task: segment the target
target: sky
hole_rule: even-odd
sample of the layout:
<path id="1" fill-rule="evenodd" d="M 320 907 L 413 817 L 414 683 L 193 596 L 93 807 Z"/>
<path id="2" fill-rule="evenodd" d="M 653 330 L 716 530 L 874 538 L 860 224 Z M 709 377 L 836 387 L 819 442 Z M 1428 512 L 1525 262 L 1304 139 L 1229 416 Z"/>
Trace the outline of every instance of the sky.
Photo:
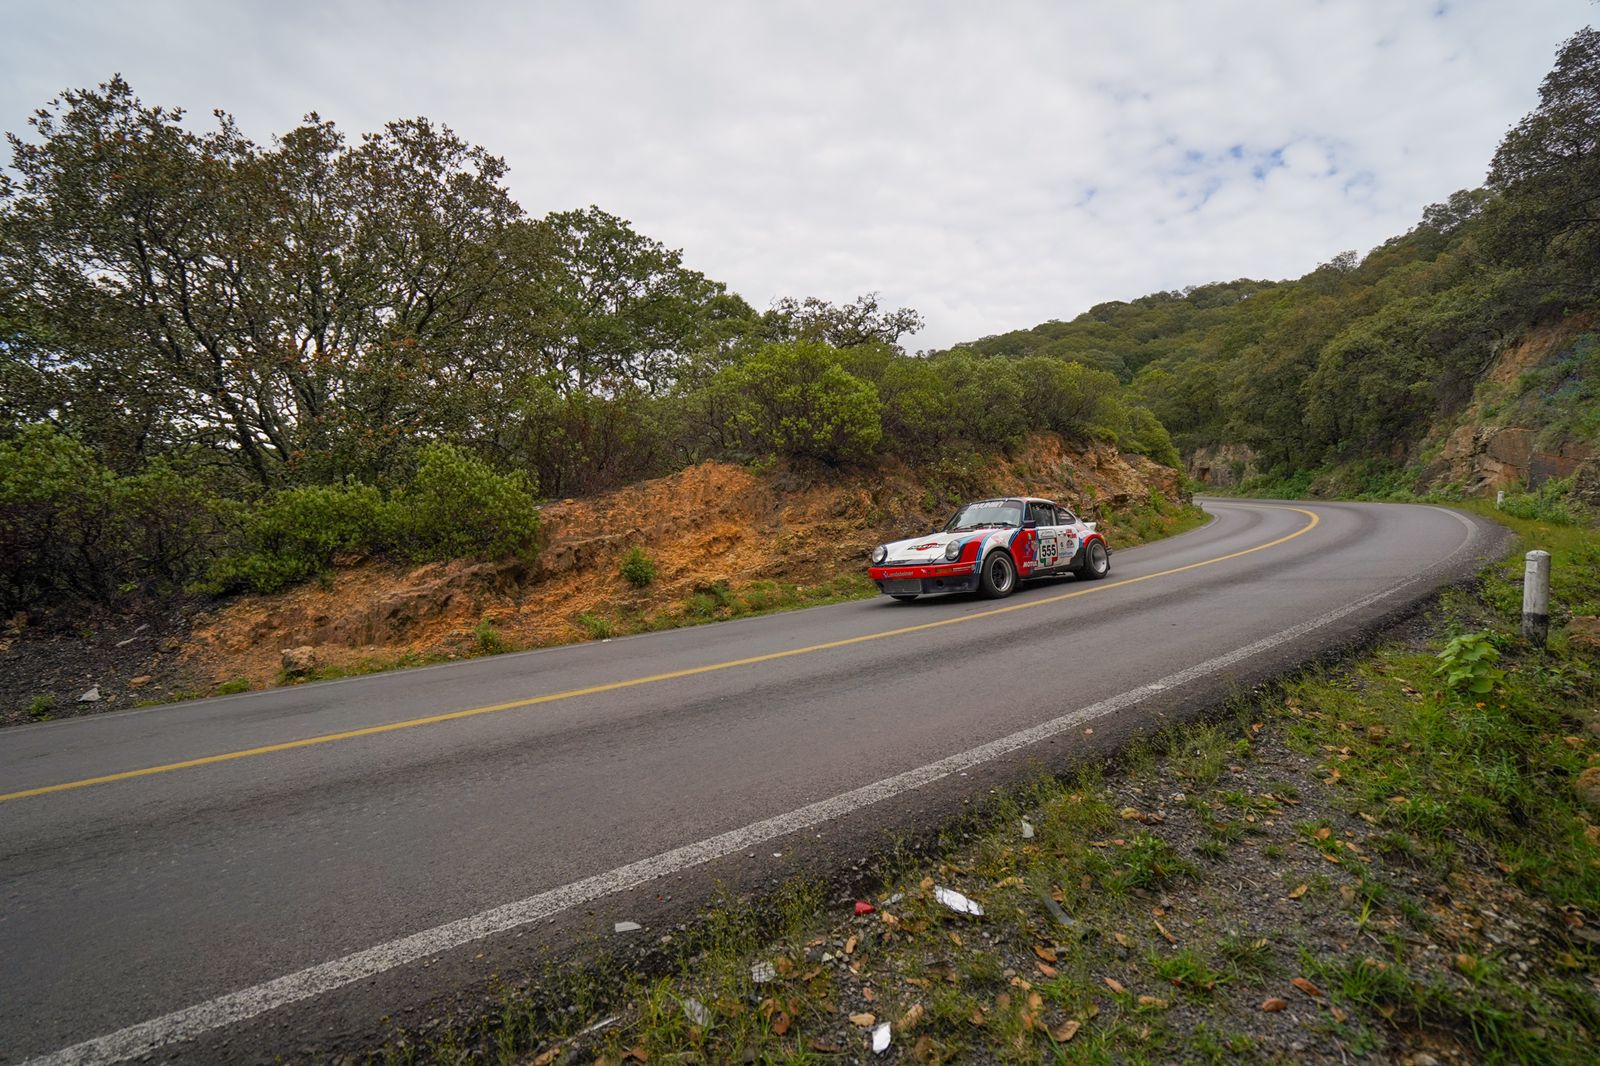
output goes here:
<path id="1" fill-rule="evenodd" d="M 314 110 L 353 136 L 396 118 L 426 114 L 508 161 L 510 192 L 531 215 L 595 204 L 685 254 L 685 261 L 763 308 L 784 295 L 847 301 L 866 291 L 921 312 L 928 325 L 908 346 L 926 349 L 1076 315 L 1097 303 L 1222 279 L 1296 277 L 1348 248 L 1363 252 L 1414 225 L 1426 205 L 1481 183 L 1499 138 L 1529 109 L 1562 41 L 1600 13 L 1590 0 L 1226 0 L 1122 3 L 748 2 L 249 2 L 0 0 L 8 35 L 0 47 L 0 129 L 25 134 L 27 117 L 63 89 L 91 86 L 120 71 L 146 103 L 188 108 L 199 128 L 221 107 L 263 144 Z"/>

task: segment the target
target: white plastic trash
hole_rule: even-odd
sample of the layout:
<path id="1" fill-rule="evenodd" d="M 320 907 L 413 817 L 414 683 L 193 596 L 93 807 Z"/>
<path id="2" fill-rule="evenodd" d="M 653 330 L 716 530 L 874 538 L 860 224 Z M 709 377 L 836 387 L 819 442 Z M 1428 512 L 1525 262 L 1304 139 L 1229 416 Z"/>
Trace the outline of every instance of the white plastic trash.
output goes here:
<path id="1" fill-rule="evenodd" d="M 976 916 L 983 916 L 984 912 L 980 904 L 959 892 L 938 885 L 935 889 L 936 899 L 947 907 L 959 913 L 970 914 Z"/>
<path id="2" fill-rule="evenodd" d="M 889 1048 L 891 1041 L 891 1023 L 886 1021 L 879 1024 L 872 1031 L 872 1049 L 875 1054 L 881 1054 Z"/>

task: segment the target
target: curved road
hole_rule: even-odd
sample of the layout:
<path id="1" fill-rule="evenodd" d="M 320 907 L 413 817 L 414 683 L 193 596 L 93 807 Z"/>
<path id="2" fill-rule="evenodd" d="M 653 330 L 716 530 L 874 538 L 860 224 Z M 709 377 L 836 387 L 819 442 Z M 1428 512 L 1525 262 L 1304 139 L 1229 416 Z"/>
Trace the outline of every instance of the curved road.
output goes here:
<path id="1" fill-rule="evenodd" d="M 534 947 L 611 931 L 612 918 L 637 918 L 650 941 L 667 908 L 703 899 L 711 880 L 753 887 L 792 871 L 794 862 L 849 863 L 872 834 L 935 817 L 1026 764 L 1058 766 L 1137 727 L 1184 715 L 1365 633 L 1502 550 L 1500 529 L 1447 509 L 1408 505 L 1288 504 L 1211 500 L 1212 524 L 1178 538 L 1115 554 L 1109 580 L 1037 584 L 998 604 L 974 599 L 872 600 L 625 639 L 15 728 L 0 733 L 0 1061 L 106 1062 L 146 1054 L 197 1061 L 259 1059 L 372 1034 L 378 1016 L 530 963 Z"/>

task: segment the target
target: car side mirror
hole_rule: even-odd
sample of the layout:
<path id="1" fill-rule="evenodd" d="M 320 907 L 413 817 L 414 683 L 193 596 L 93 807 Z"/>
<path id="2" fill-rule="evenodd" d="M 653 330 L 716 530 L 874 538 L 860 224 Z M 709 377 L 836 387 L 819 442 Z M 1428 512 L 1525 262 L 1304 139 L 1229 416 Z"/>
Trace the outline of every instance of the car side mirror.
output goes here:
<path id="1" fill-rule="evenodd" d="M 1022 524 L 1022 529 L 1033 529 L 1037 528 L 1038 524 L 1037 520 L 1030 518 L 1024 520 Z"/>

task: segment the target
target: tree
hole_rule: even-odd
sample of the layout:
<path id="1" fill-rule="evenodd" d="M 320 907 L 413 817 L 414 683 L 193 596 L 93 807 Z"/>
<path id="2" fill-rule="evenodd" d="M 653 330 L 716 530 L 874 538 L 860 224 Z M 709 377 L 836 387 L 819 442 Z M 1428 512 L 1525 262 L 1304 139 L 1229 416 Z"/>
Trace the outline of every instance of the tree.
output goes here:
<path id="1" fill-rule="evenodd" d="M 845 305 L 838 305 L 813 297 L 803 299 L 785 298 L 778 301 L 767 315 L 767 326 L 776 339 L 792 340 L 801 339 L 818 340 L 840 350 L 875 344 L 884 344 L 898 349 L 901 337 L 922 329 L 923 319 L 915 310 L 903 307 L 893 311 L 880 309 L 878 293 L 868 293 Z"/>
<path id="2" fill-rule="evenodd" d="M 1506 261 L 1527 265 L 1545 265 L 1550 278 L 1564 294 L 1575 299 L 1591 296 L 1596 292 L 1595 262 L 1600 259 L 1600 32 L 1586 27 L 1567 41 L 1558 54 L 1556 64 L 1540 86 L 1540 104 L 1509 131 L 1496 152 L 1489 174 L 1489 187 L 1500 195 L 1492 210 L 1491 248 Z"/>
<path id="3" fill-rule="evenodd" d="M 475 418 L 461 394 L 498 368 L 491 355 L 505 347 L 503 233 L 520 212 L 503 187 L 504 163 L 424 119 L 395 122 L 350 149 L 332 125 L 315 117 L 265 150 L 246 139 L 227 115 L 217 111 L 215 131 L 199 135 L 185 127 L 181 110 L 143 106 L 120 76 L 94 90 L 68 92 L 31 119 L 38 140 L 9 136 L 17 179 L 0 190 L 0 287 L 7 305 L 27 308 L 17 345 L 6 344 L 7 375 L 37 383 L 29 416 L 54 418 L 120 465 L 193 444 L 236 458 L 263 486 L 294 476 L 380 475 L 412 435 L 462 430 Z"/>
<path id="4" fill-rule="evenodd" d="M 740 400 L 735 418 L 755 450 L 815 459 L 832 464 L 864 460 L 883 437 L 881 406 L 875 386 L 845 371 L 837 350 L 815 339 L 770 344 L 727 372 L 728 384 Z"/>
<path id="5" fill-rule="evenodd" d="M 722 285 L 682 265 L 682 253 L 634 231 L 628 222 L 593 206 L 585 210 L 553 213 L 527 227 L 515 244 L 523 294 L 524 328 L 545 372 L 557 373 L 571 390 L 608 389 L 629 383 L 656 394 L 675 384 L 695 353 L 719 350 L 747 329 L 756 317 L 746 302 Z"/>

